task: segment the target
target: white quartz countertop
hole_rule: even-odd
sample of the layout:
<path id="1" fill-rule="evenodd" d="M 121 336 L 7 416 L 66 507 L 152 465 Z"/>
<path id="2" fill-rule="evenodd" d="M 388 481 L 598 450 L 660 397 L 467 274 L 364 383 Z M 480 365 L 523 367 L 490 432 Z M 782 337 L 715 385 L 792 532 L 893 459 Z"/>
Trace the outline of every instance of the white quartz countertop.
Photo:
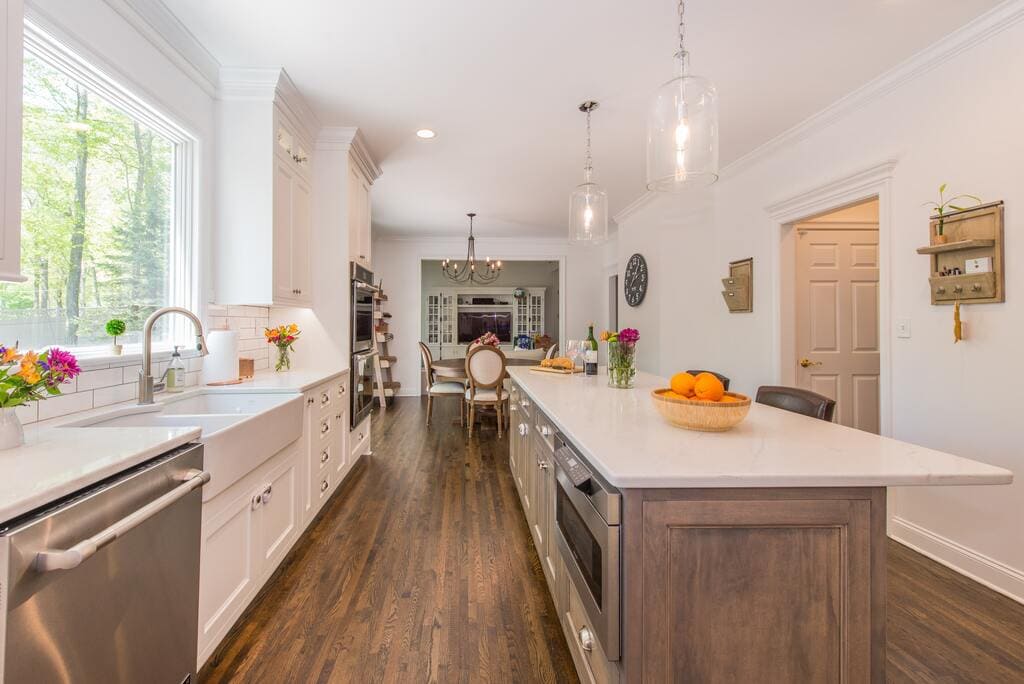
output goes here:
<path id="1" fill-rule="evenodd" d="M 202 431 L 197 427 L 65 427 L 69 424 L 135 405 L 133 401 L 83 412 L 48 421 L 25 426 L 26 443 L 22 446 L 0 452 L 0 522 L 6 521 L 72 493 L 199 438 Z M 157 401 L 182 398 L 201 392 L 281 392 L 302 393 L 322 383 L 342 377 L 348 369 L 339 368 L 310 371 L 293 371 L 282 373 L 262 372 L 242 384 L 216 387 L 198 386 L 174 395 L 158 394 Z"/>
<path id="2" fill-rule="evenodd" d="M 507 370 L 517 384 L 608 482 L 620 488 L 807 487 L 860 487 L 922 485 L 978 485 L 1011 483 L 1013 475 L 1009 470 L 934 450 L 754 403 L 744 421 L 727 433 L 692 432 L 669 424 L 657 412 L 649 395 L 652 389 L 669 386 L 666 379 L 638 372 L 635 389 L 609 389 L 603 367 L 597 377 L 561 376 L 512 367 Z"/>

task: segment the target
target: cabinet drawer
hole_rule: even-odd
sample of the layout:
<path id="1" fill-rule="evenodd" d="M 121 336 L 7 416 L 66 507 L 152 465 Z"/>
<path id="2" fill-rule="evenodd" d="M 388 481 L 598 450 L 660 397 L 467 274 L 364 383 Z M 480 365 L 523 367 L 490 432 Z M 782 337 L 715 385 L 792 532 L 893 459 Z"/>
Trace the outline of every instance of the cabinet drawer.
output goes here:
<path id="1" fill-rule="evenodd" d="M 318 477 L 318 483 L 316 486 L 316 490 L 318 501 L 322 501 L 330 495 L 331 490 L 332 478 L 329 469 L 325 469 Z"/>
<path id="2" fill-rule="evenodd" d="M 317 419 L 314 423 L 314 443 L 323 443 L 328 442 L 333 437 L 335 428 L 336 428 L 332 414 L 328 412 Z"/>
<path id="3" fill-rule="evenodd" d="M 334 394 L 331 390 L 331 386 L 326 385 L 314 390 L 315 405 L 322 415 L 330 412 L 334 407 L 336 403 Z"/>
<path id="4" fill-rule="evenodd" d="M 568 588 L 569 602 L 565 615 L 566 638 L 576 664 L 581 681 L 597 684 L 619 683 L 617 664 L 607 660 L 602 647 L 590 625 L 585 611 L 574 586 L 570 582 Z"/>
<path id="5" fill-rule="evenodd" d="M 312 472 L 317 473 L 324 470 L 332 460 L 335 455 L 335 445 L 331 443 L 319 445 L 315 460 L 317 464 L 316 469 Z"/>
<path id="6" fill-rule="evenodd" d="M 554 426 L 541 411 L 537 410 L 534 413 L 534 433 L 537 444 L 546 447 L 549 453 L 554 451 Z"/>

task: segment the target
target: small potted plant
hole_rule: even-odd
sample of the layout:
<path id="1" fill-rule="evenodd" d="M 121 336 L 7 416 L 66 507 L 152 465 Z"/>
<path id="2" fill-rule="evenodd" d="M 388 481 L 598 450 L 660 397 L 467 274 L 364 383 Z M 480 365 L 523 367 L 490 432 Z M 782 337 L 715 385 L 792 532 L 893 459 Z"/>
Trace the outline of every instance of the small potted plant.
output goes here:
<path id="1" fill-rule="evenodd" d="M 75 356 L 64 350 L 54 347 L 39 353 L 29 351 L 21 354 L 16 347 L 0 346 L 0 449 L 9 449 L 24 444 L 24 431 L 15 409 L 32 401 L 38 401 L 61 394 L 60 385 L 77 377 L 81 373 Z"/>
<path id="2" fill-rule="evenodd" d="M 123 345 L 117 342 L 117 337 L 123 335 L 126 330 L 126 325 L 124 321 L 119 319 L 111 319 L 106 323 L 105 328 L 106 333 L 113 338 L 111 350 L 112 354 L 116 356 L 122 355 L 123 351 Z"/>
<path id="3" fill-rule="evenodd" d="M 296 324 L 281 325 L 275 328 L 265 328 L 265 337 L 267 342 L 274 345 L 277 349 L 278 354 L 275 366 L 276 371 L 290 370 L 290 353 L 294 343 L 300 335 L 300 331 Z"/>
<path id="4" fill-rule="evenodd" d="M 944 183 L 939 186 L 939 198 L 938 202 L 926 202 L 921 206 L 926 206 L 933 207 L 938 218 L 935 234 L 932 237 L 932 244 L 946 244 L 948 238 L 944 233 L 944 226 L 945 214 L 949 208 L 955 211 L 961 211 L 967 208 L 953 203 L 965 199 L 975 200 L 976 205 L 980 205 L 982 201 L 979 197 L 969 194 L 960 194 L 947 199 L 943 196 L 948 184 Z"/>

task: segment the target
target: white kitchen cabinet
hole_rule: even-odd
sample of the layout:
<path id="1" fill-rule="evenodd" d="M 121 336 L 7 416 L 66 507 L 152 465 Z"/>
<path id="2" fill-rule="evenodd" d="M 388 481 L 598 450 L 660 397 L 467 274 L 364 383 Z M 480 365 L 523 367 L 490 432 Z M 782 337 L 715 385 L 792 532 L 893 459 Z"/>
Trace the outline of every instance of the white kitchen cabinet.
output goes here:
<path id="1" fill-rule="evenodd" d="M 371 211 L 370 186 L 372 185 L 353 158 L 349 165 L 349 172 L 347 188 L 350 259 L 367 268 L 371 267 Z"/>
<path id="2" fill-rule="evenodd" d="M 220 304 L 311 306 L 313 299 L 311 269 L 312 194 L 311 189 L 312 142 L 316 134 L 316 121 L 284 70 L 260 69 L 224 69 L 217 104 L 218 197 L 214 263 L 215 297 Z"/>
<path id="3" fill-rule="evenodd" d="M 20 271 L 22 131 L 22 74 L 24 25 L 22 0 L 6 0 L 0 10 L 0 108 L 0 222 L 0 281 L 25 281 Z"/>

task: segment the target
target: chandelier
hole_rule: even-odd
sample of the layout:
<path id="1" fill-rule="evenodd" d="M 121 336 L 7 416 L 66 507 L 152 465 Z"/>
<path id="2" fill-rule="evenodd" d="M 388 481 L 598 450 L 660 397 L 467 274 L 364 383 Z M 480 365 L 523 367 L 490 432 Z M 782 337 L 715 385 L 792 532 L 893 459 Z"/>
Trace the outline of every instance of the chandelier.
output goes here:
<path id="1" fill-rule="evenodd" d="M 470 230 L 468 239 L 467 254 L 464 264 L 446 258 L 441 265 L 443 274 L 450 280 L 457 283 L 467 283 L 488 284 L 497 280 L 500 275 L 502 264 L 501 260 L 493 261 L 488 256 L 483 264 L 477 264 L 475 252 L 475 239 L 473 233 L 473 220 L 476 214 L 472 212 L 466 214 L 470 220 Z"/>
<path id="2" fill-rule="evenodd" d="M 592 179 L 593 167 L 591 149 L 591 114 L 599 105 L 594 101 L 587 101 L 579 105 L 579 110 L 586 114 L 586 152 L 584 168 L 584 181 L 572 192 L 570 202 L 570 218 L 569 241 L 578 244 L 600 244 L 608 239 L 607 196 L 604 190 Z"/>
<path id="3" fill-rule="evenodd" d="M 683 0 L 678 1 L 678 75 L 663 85 L 655 94 L 648 114 L 647 129 L 647 169 L 646 186 L 648 190 L 664 192 L 679 192 L 693 187 L 710 185 L 718 179 L 718 127 L 717 94 L 711 80 L 689 74 L 689 55 L 684 46 L 685 30 Z"/>

